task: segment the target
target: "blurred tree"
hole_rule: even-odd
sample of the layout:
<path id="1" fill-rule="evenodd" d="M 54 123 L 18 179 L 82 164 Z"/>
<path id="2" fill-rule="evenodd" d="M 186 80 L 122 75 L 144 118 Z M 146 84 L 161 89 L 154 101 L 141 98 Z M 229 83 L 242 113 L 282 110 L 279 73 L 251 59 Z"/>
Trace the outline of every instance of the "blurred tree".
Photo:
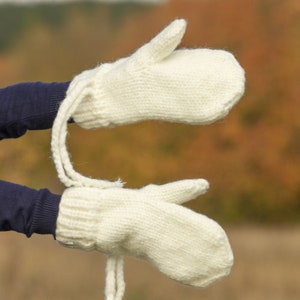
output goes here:
<path id="1" fill-rule="evenodd" d="M 102 62 L 112 61 L 128 55 L 151 38 L 164 26 L 177 17 L 187 18 L 189 25 L 187 33 L 183 40 L 182 47 L 205 47 L 226 49 L 234 53 L 247 73 L 247 88 L 245 96 L 225 120 L 209 126 L 199 127 L 151 122 L 107 130 L 87 132 L 71 125 L 70 146 L 76 168 L 87 175 L 114 180 L 120 176 L 131 186 L 136 187 L 152 182 L 161 183 L 182 178 L 203 177 L 211 181 L 211 189 L 207 195 L 189 205 L 225 222 L 299 222 L 300 158 L 299 134 L 300 130 L 300 120 L 298 114 L 300 87 L 299 83 L 300 65 L 300 4 L 298 0 L 275 1 L 245 0 L 215 0 L 207 1 L 185 0 L 173 0 L 161 6 L 125 4 L 106 5 L 102 4 L 77 4 L 55 7 L 48 11 L 46 7 L 6 8 L 6 14 L 0 9 L 0 43 L 3 49 L 9 49 L 10 55 L 4 58 L 15 63 L 2 65 L 14 67 L 15 80 L 68 80 L 81 71 Z M 0 157 L 7 161 L 14 160 L 14 169 L 10 171 L 13 177 L 30 183 L 55 185 L 55 172 L 49 170 L 49 160 L 45 165 L 43 155 L 50 156 L 49 137 L 43 133 L 30 133 L 20 141 L 20 145 L 16 149 L 15 143 L 6 143 L 8 148 L 0 147 Z M 37 144 L 44 153 L 34 150 L 34 156 L 28 155 L 27 150 Z M 0 171 L 2 177 L 7 175 L 8 165 L 4 164 Z M 3 29 L 11 24 L 10 30 Z"/>

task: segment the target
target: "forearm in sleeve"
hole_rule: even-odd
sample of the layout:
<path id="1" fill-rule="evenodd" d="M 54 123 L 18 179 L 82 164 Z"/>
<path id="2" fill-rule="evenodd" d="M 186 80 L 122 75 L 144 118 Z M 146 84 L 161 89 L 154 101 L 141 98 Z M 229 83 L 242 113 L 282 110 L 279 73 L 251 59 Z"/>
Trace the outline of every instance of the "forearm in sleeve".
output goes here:
<path id="1" fill-rule="evenodd" d="M 21 83 L 0 89 L 0 139 L 11 138 L 16 138 L 25 134 L 27 130 L 34 130 L 47 129 L 51 128 L 57 113 L 60 104 L 65 97 L 70 82 L 63 82 L 59 83 L 55 82 L 51 83 L 35 82 L 28 82 L 26 83 Z"/>
<path id="2" fill-rule="evenodd" d="M 55 238 L 56 223 L 61 196 L 52 193 L 46 189 L 36 190 L 20 185 L 11 183 L 4 181 L 0 181 L 0 231 L 14 231 L 23 233 L 29 238 L 33 233 L 44 234 L 52 234 Z"/>

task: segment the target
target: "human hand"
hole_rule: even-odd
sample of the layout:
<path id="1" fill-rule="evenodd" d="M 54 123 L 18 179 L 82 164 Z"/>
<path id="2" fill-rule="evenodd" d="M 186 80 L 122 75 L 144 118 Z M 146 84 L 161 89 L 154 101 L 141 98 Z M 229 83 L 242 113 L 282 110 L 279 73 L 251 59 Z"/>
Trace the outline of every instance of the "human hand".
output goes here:
<path id="1" fill-rule="evenodd" d="M 186 20 L 179 19 L 174 21 L 148 43 L 141 47 L 131 56 L 117 60 L 116 62 L 103 64 L 91 70 L 85 71 L 75 77 L 71 83 L 67 93 L 67 98 L 79 103 L 72 117 L 79 126 L 88 129 L 117 126 L 147 120 L 158 120 L 194 124 L 208 124 L 226 116 L 230 110 L 242 96 L 244 92 L 245 78 L 244 71 L 231 53 L 221 50 L 203 49 L 183 49 L 175 50 L 184 35 L 186 28 Z"/>
<path id="2" fill-rule="evenodd" d="M 194 180 L 183 180 L 163 185 L 149 185 L 141 189 L 110 188 L 74 187 L 66 189 L 62 197 L 57 223 L 56 236 L 57 240 L 66 246 L 84 250 L 97 250 L 112 256 L 129 255 L 146 260 L 167 276 L 182 283 L 199 287 L 203 287 L 229 274 L 233 261 L 233 255 L 225 232 L 216 222 L 206 217 L 180 205 L 206 192 L 208 188 L 208 182 L 202 178 Z"/>

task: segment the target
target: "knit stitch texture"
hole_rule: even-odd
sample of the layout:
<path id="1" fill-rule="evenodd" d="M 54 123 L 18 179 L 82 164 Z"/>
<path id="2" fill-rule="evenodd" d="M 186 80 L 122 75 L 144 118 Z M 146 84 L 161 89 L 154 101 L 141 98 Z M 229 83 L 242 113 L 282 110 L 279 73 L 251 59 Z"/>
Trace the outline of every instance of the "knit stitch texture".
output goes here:
<path id="1" fill-rule="evenodd" d="M 229 274 L 233 263 L 233 255 L 226 233 L 214 220 L 180 205 L 201 195 L 208 190 L 208 182 L 203 179 L 183 180 L 162 185 L 149 185 L 141 189 L 125 189 L 120 181 L 113 182 L 88 178 L 74 170 L 66 147 L 67 123 L 71 116 L 81 127 L 88 128 L 111 127 L 150 119 L 195 124 L 205 124 L 213 122 L 227 115 L 243 94 L 245 81 L 244 72 L 232 54 L 221 50 L 199 49 L 191 49 L 175 50 L 185 33 L 186 25 L 185 20 L 175 20 L 159 34 L 129 57 L 83 72 L 74 78 L 60 107 L 53 126 L 52 139 L 52 154 L 59 178 L 66 187 L 61 199 L 56 231 L 57 240 L 65 246 L 89 251 L 96 250 L 108 255 L 107 270 L 107 279 L 105 293 L 107 300 L 117 300 L 122 299 L 125 287 L 123 276 L 123 255 L 129 255 L 145 260 L 169 277 L 184 284 L 200 287 L 204 287 Z"/>
<path id="2" fill-rule="evenodd" d="M 74 78 L 68 92 L 70 94 L 81 86 L 81 101 L 73 116 L 76 123 L 87 129 L 105 127 L 110 127 L 138 122 L 146 120 L 158 120 L 194 124 L 208 124 L 226 116 L 230 110 L 234 106 L 244 93 L 245 79 L 244 71 L 231 53 L 222 50 L 200 49 L 185 49 L 175 50 L 184 35 L 186 27 L 186 20 L 175 20 L 159 34 L 129 57 L 121 59 L 113 63 L 103 64 L 91 70 L 85 71 Z"/>

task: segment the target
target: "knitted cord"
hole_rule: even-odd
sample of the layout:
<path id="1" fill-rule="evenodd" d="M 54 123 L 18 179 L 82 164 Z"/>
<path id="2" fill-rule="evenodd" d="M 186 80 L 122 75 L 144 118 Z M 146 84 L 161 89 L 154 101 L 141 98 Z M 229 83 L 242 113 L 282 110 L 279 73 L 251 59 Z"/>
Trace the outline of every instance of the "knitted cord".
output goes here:
<path id="1" fill-rule="evenodd" d="M 107 258 L 106 275 L 105 297 L 106 300 L 121 300 L 123 297 L 125 291 L 124 272 L 123 270 L 124 260 L 122 256 L 110 256 Z"/>
<path id="2" fill-rule="evenodd" d="M 66 142 L 67 134 L 67 127 L 68 121 L 75 111 L 79 103 L 89 94 L 89 90 L 80 82 L 76 82 L 72 87 L 71 90 L 61 104 L 53 125 L 51 144 L 53 160 L 60 180 L 66 187 L 76 186 L 83 187 L 93 187 L 104 188 L 122 186 L 121 181 L 113 182 L 89 178 L 75 171 L 71 162 L 69 154 L 67 150 Z M 107 261 L 105 294 L 106 300 L 121 300 L 125 292 L 123 257 L 108 256 Z"/>
<path id="3" fill-rule="evenodd" d="M 122 186 L 121 181 L 113 182 L 102 180 L 94 179 L 86 177 L 75 171 L 70 160 L 69 154 L 67 150 L 66 142 L 67 134 L 67 127 L 68 121 L 71 117 L 82 99 L 89 94 L 89 90 L 80 83 L 73 85 L 71 91 L 61 104 L 54 122 L 53 126 L 51 143 L 53 160 L 55 164 L 59 179 L 66 187 L 75 186 L 86 186 L 104 188 Z"/>

